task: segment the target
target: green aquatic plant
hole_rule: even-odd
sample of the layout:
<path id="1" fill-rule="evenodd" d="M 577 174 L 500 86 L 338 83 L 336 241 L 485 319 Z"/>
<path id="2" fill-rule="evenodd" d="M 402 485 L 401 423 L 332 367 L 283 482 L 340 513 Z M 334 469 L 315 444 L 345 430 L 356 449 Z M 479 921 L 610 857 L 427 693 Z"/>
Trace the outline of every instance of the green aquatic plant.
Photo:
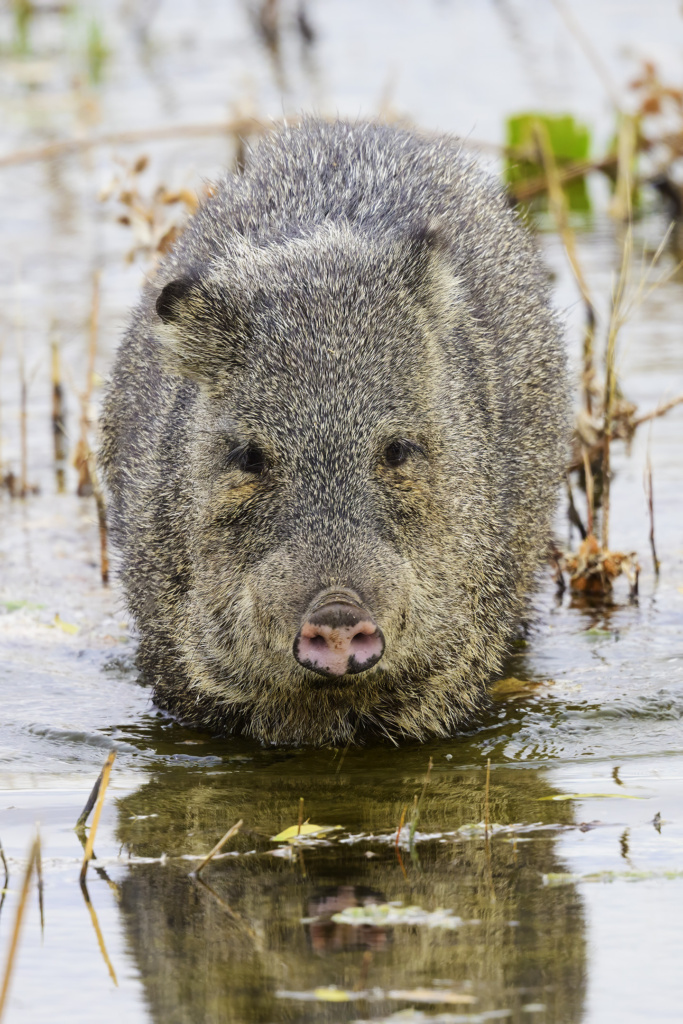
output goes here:
<path id="1" fill-rule="evenodd" d="M 545 177 L 545 172 L 536 139 L 537 125 L 542 124 L 559 170 L 588 161 L 591 141 L 590 130 L 570 115 L 556 116 L 534 112 L 527 112 L 508 117 L 506 124 L 506 138 L 507 152 L 505 172 L 506 181 L 510 187 Z M 591 206 L 584 176 L 566 182 L 565 187 L 570 212 L 586 215 L 590 213 Z M 547 210 L 547 199 L 544 194 L 533 201 L 533 207 L 541 212 Z"/>

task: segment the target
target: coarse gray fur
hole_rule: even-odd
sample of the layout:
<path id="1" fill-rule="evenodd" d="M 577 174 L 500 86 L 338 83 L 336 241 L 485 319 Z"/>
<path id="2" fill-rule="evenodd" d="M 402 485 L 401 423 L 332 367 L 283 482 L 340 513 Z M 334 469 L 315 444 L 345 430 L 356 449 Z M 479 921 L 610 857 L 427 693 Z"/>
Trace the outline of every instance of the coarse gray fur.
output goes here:
<path id="1" fill-rule="evenodd" d="M 508 206 L 503 192 L 450 137 L 428 138 L 387 124 L 307 121 L 268 133 L 241 174 L 224 177 L 145 290 L 119 351 L 104 406 L 102 463 L 110 496 L 111 525 L 120 553 L 123 585 L 140 631 L 139 667 L 154 687 L 155 702 L 190 724 L 254 736 L 266 743 L 342 743 L 374 734 L 418 738 L 450 735 L 482 704 L 487 680 L 499 668 L 546 549 L 566 452 L 568 390 L 562 340 L 535 245 Z M 322 589 L 342 587 L 354 591 L 382 629 L 387 645 L 382 661 L 366 672 L 332 681 L 296 663 L 291 647 L 309 603 Z M 399 440 L 407 456 L 400 466 L 387 461 L 387 446 Z M 154 308 L 162 286 L 181 279 L 164 293 L 164 322 Z"/>

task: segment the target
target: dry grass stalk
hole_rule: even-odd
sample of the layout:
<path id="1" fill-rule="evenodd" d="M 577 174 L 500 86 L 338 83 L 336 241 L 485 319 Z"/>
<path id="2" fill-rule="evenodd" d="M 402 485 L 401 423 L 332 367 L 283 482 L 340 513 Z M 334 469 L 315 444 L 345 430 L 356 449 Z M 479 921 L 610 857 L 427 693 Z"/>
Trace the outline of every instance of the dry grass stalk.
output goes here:
<path id="1" fill-rule="evenodd" d="M 0 1021 L 2 1019 L 6 1005 L 13 970 L 16 959 L 16 955 L 33 872 L 40 856 L 40 840 L 37 834 L 29 851 L 28 859 L 20 893 L 18 905 L 8 951 L 0 994 Z"/>
<path id="2" fill-rule="evenodd" d="M 51 343 L 51 373 L 52 395 L 52 426 L 55 473 L 57 492 L 64 493 L 66 480 L 66 467 L 68 455 L 66 428 L 66 413 L 60 361 L 59 344 L 54 339 Z"/>
<path id="3" fill-rule="evenodd" d="M 231 827 L 219 841 L 199 865 L 194 873 L 198 877 L 205 866 L 216 856 L 231 837 L 239 831 L 243 823 L 242 818 Z"/>
<path id="4" fill-rule="evenodd" d="M 89 862 L 93 855 L 94 843 L 112 768 L 117 751 L 111 750 L 106 760 L 99 780 L 99 788 L 90 831 L 86 843 L 80 877 L 81 884 L 85 882 Z"/>

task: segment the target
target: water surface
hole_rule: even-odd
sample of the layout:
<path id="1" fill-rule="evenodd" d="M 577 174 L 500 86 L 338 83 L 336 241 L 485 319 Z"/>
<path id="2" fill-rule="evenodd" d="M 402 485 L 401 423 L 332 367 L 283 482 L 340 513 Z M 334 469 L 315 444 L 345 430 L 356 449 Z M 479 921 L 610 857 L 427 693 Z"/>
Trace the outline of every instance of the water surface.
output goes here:
<path id="1" fill-rule="evenodd" d="M 181 727 L 155 709 L 133 670 L 135 638 L 117 586 L 101 588 L 94 502 L 75 497 L 72 469 L 66 494 L 56 494 L 50 439 L 49 340 L 60 339 L 72 442 L 78 434 L 78 393 L 84 386 L 93 271 L 102 271 L 97 370 L 103 376 L 147 264 L 124 261 L 133 241 L 114 204 L 96 198 L 122 161 L 149 156 L 141 188 L 197 186 L 234 158 L 232 141 L 209 135 L 129 147 L 102 147 L 84 154 L 0 169 L 3 202 L 1 416 L 3 470 L 18 470 L 19 353 L 23 352 L 29 395 L 29 477 L 41 494 L 0 504 L 0 836 L 11 873 L 0 916 L 0 963 L 4 960 L 26 853 L 39 820 L 44 848 L 44 930 L 32 895 L 6 1014 L 9 1022 L 223 1022 L 412 1020 L 540 1022 L 678 1021 L 683 1000 L 683 739 L 683 559 L 682 408 L 639 432 L 629 453 L 616 447 L 612 546 L 638 552 L 643 568 L 638 603 L 618 584 L 612 607 L 581 607 L 546 581 L 537 596 L 537 621 L 505 672 L 539 686 L 498 702 L 461 737 L 437 743 L 351 750 L 265 750 L 245 740 L 219 740 Z M 246 4 L 93 5 L 70 22 L 48 13 L 36 18 L 28 57 L 3 49 L 2 152 L 82 132 L 209 122 L 249 110 L 266 119 L 306 107 L 355 116 L 390 107 L 425 125 L 499 143 L 505 113 L 529 106 L 573 110 L 605 140 L 614 124 L 604 89 L 552 8 L 526 3 L 311 4 L 316 43 L 304 46 L 292 5 L 285 5 L 280 57 L 263 48 Z M 676 274 L 635 310 L 623 333 L 620 369 L 625 392 L 644 411 L 683 390 L 683 285 Z M 677 74 L 683 34 L 675 3 L 576 3 L 571 8 L 589 26 L 618 88 L 632 75 L 635 55 L 650 55 Z M 579 241 L 580 256 L 604 324 L 618 251 L 614 227 L 603 215 L 605 187 L 592 183 L 597 213 Z M 109 749 L 118 754 L 88 879 L 89 907 L 77 882 L 82 847 L 72 828 Z M 583 315 L 558 240 L 547 234 L 543 242 L 575 366 Z M 72 86 L 83 69 L 82 34 L 90 16 L 98 19 L 111 52 L 101 86 Z M 643 476 L 648 449 L 653 469 L 660 579 L 651 570 Z M 297 822 L 302 798 L 305 818 L 336 830 L 294 847 L 271 838 Z M 239 818 L 243 828 L 197 882 L 189 872 Z M 664 226 L 655 210 L 638 228 L 638 239 L 656 245 Z M 487 758 L 491 761 L 488 813 L 485 799 Z M 557 531 L 567 540 L 563 513 Z"/>

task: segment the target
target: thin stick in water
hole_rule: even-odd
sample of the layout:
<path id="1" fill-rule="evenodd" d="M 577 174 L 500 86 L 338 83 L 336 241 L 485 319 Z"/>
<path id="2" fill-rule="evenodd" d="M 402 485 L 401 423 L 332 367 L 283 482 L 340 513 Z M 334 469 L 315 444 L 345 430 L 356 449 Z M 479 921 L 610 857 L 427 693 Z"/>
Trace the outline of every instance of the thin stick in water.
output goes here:
<path id="1" fill-rule="evenodd" d="M 30 850 L 21 890 L 6 962 L 0 994 L 0 1020 L 2 1019 L 9 991 L 10 983 L 15 961 L 23 919 L 26 907 L 30 884 L 40 848 L 40 840 L 36 835 Z"/>
<path id="2" fill-rule="evenodd" d="M 85 902 L 89 912 L 101 954 L 104 960 L 114 985 L 118 987 L 117 977 L 112 963 L 109 957 L 99 923 L 95 909 L 90 899 L 86 883 L 84 877 L 81 877 L 80 883 Z"/>
<path id="3" fill-rule="evenodd" d="M 52 421 L 54 460 L 57 493 L 63 493 L 65 489 L 66 466 L 68 457 L 66 427 L 66 413 L 64 399 L 64 390 L 62 381 L 59 348 L 58 342 L 54 339 L 51 344 Z"/>
<path id="4" fill-rule="evenodd" d="M 488 841 L 489 823 L 489 804 L 490 782 L 490 777 L 491 761 L 488 757 L 487 762 L 486 776 L 485 793 L 485 817 L 484 821 L 485 825 L 485 836 Z"/>
<path id="5" fill-rule="evenodd" d="M 433 760 L 430 756 L 421 793 L 419 799 L 415 795 L 414 806 L 414 810 L 410 824 L 410 832 L 409 836 L 411 851 L 412 849 L 413 841 L 421 811 L 423 801 L 429 781 L 433 765 Z"/>
<path id="6" fill-rule="evenodd" d="M 104 494 L 100 482 L 95 457 L 92 451 L 88 445 L 87 456 L 88 470 L 94 498 L 96 503 L 98 522 L 98 529 L 100 545 L 100 559 L 101 579 L 103 586 L 107 586 L 109 581 L 108 532 L 106 509 Z"/>
<path id="7" fill-rule="evenodd" d="M 44 890 L 42 864 L 42 852 L 39 828 L 37 824 L 36 829 L 37 848 L 36 857 L 36 866 L 38 897 L 41 931 L 41 940 L 44 935 Z"/>
<path id="8" fill-rule="evenodd" d="M 83 809 L 75 825 L 75 830 L 80 830 L 85 826 L 88 817 L 97 800 L 102 782 L 104 771 L 103 767 L 94 785 Z M 113 762 L 112 751 L 105 764 L 109 762 L 109 757 L 111 757 Z"/>
<path id="9" fill-rule="evenodd" d="M 242 818 L 231 827 L 219 841 L 204 859 L 197 868 L 194 873 L 197 877 L 205 866 L 211 861 L 214 856 L 218 854 L 223 847 L 232 836 L 238 832 L 243 823 Z"/>
<path id="10" fill-rule="evenodd" d="M 95 838 L 102 810 L 113 763 L 117 752 L 113 749 L 109 754 L 102 770 L 98 794 L 91 827 L 85 846 L 84 857 L 80 874 L 80 878 L 81 884 L 85 882 L 89 860 L 92 858 Z"/>
<path id="11" fill-rule="evenodd" d="M 655 575 L 658 577 L 660 569 L 660 562 L 657 555 L 655 541 L 654 508 L 652 469 L 650 454 L 648 449 L 646 464 L 645 485 L 648 506 L 649 520 L 650 524 L 649 537 Z"/>
<path id="12" fill-rule="evenodd" d="M 28 420 L 27 399 L 28 390 L 26 376 L 24 347 L 23 324 L 19 322 L 18 327 L 19 335 L 18 342 L 19 356 L 20 400 L 19 416 L 20 436 L 20 472 L 19 497 L 24 498 L 28 496 L 28 453 L 27 424 Z"/>
<path id="13" fill-rule="evenodd" d="M 297 831 L 297 836 L 299 836 L 301 832 L 301 828 L 303 823 L 304 803 L 304 799 L 302 796 L 299 800 L 298 822 Z"/>
<path id="14" fill-rule="evenodd" d="M 395 848 L 398 849 L 399 845 L 400 837 L 401 833 L 405 820 L 408 805 L 404 805 L 401 814 L 395 839 Z"/>

